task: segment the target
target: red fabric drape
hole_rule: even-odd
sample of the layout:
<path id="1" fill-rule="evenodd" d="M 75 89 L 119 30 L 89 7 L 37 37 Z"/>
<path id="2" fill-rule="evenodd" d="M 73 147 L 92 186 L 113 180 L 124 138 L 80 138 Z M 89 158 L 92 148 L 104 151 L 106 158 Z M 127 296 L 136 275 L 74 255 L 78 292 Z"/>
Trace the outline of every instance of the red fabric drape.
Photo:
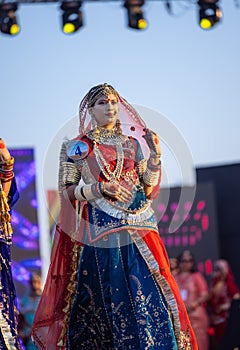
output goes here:
<path id="1" fill-rule="evenodd" d="M 180 292 L 177 285 L 175 280 L 170 271 L 170 267 L 167 253 L 164 245 L 161 239 L 158 234 L 154 232 L 150 232 L 143 236 L 143 238 L 158 263 L 161 274 L 165 277 L 175 297 L 178 307 L 179 317 L 181 325 L 181 331 L 185 331 L 189 330 L 191 342 L 192 350 L 197 350 L 198 348 L 196 338 L 190 323 L 184 303 L 181 297 Z"/>

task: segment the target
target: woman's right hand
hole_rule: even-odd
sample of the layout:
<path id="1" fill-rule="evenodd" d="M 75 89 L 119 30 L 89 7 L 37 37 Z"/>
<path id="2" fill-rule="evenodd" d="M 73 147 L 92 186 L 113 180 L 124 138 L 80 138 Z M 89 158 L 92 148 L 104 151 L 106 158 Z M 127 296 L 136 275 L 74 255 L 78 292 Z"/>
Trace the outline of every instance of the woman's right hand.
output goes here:
<path id="1" fill-rule="evenodd" d="M 127 202 L 131 200 L 133 195 L 131 192 L 119 183 L 117 182 L 105 182 L 104 185 L 104 191 L 103 189 L 104 194 L 121 202 Z"/>
<path id="2" fill-rule="evenodd" d="M 156 133 L 149 129 L 145 129 L 145 133 L 142 137 L 144 138 L 147 143 L 150 150 L 154 154 L 158 155 L 160 159 L 161 154 L 161 150 L 159 137 Z"/>

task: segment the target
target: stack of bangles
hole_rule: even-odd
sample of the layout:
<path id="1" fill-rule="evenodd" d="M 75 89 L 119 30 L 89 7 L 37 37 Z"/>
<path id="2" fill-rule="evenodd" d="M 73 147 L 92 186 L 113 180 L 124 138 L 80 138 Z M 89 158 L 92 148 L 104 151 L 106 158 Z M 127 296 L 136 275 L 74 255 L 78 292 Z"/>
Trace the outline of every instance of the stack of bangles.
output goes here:
<path id="1" fill-rule="evenodd" d="M 5 183 L 10 181 L 13 179 L 14 175 L 13 171 L 14 159 L 13 157 L 12 157 L 7 160 L 4 160 L 2 157 L 0 160 L 0 179 L 1 183 Z"/>
<path id="2" fill-rule="evenodd" d="M 97 182 L 93 184 L 79 185 L 77 185 L 74 190 L 74 195 L 77 200 L 82 201 L 90 201 L 97 198 L 101 198 L 103 195 L 110 196 L 111 198 L 112 194 L 105 187 L 105 182 Z M 156 186 L 158 183 L 160 171 L 161 167 L 160 154 L 151 154 L 151 155 L 147 163 L 147 167 L 146 170 L 143 175 L 143 179 L 144 183 L 148 186 Z M 153 162 L 152 164 L 152 159 L 158 159 L 158 163 L 156 166 Z"/>
<path id="3" fill-rule="evenodd" d="M 93 184 L 79 185 L 75 187 L 74 192 L 75 198 L 80 201 L 89 201 L 98 198 L 100 198 L 104 195 L 102 194 L 107 194 L 106 190 L 105 189 L 105 183 L 103 182 L 97 182 Z"/>
<path id="4" fill-rule="evenodd" d="M 149 160 L 148 158 L 147 166 L 146 170 L 143 175 L 143 179 L 144 183 L 148 186 L 156 186 L 158 183 L 161 166 L 161 159 L 160 161 L 161 154 L 153 153 L 151 153 Z M 157 159 L 158 159 L 158 163 L 156 164 L 151 161 Z"/>

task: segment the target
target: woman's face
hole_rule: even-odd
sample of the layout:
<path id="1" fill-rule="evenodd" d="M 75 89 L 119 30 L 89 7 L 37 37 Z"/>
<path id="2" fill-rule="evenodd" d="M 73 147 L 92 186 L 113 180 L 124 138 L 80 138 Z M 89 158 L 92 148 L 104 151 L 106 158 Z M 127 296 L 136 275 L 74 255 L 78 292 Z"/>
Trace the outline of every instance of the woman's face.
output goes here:
<path id="1" fill-rule="evenodd" d="M 227 276 L 228 272 L 228 267 L 227 263 L 223 260 L 219 259 L 221 260 L 217 260 L 214 265 L 214 276 L 216 277 L 220 277 L 225 278 Z"/>
<path id="2" fill-rule="evenodd" d="M 179 263 L 179 264 L 181 271 L 188 272 L 186 271 L 191 271 L 191 270 L 193 266 L 193 259 L 192 255 L 188 252 L 184 252 Z"/>
<path id="3" fill-rule="evenodd" d="M 89 108 L 89 112 L 91 115 L 95 120 L 98 126 L 110 129 L 114 127 L 116 120 L 118 116 L 118 102 L 117 98 L 114 94 L 110 94 L 106 96 L 103 95 L 98 98 L 95 103 L 94 106 Z"/>

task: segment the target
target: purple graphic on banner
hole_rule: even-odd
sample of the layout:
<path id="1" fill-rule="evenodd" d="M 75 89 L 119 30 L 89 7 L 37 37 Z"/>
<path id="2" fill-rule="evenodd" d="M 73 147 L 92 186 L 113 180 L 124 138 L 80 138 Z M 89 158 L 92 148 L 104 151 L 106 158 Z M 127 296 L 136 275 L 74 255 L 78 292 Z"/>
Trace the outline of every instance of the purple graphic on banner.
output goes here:
<path id="1" fill-rule="evenodd" d="M 38 208 L 38 203 L 36 193 L 36 168 L 34 158 L 34 151 L 31 147 L 24 149 L 11 149 L 11 153 L 15 160 L 14 171 L 18 189 L 20 196 L 12 211 L 13 242 L 12 249 L 12 270 L 15 284 L 19 298 L 24 294 L 25 294 L 30 276 L 33 271 L 41 272 L 41 265 L 39 241 Z"/>

